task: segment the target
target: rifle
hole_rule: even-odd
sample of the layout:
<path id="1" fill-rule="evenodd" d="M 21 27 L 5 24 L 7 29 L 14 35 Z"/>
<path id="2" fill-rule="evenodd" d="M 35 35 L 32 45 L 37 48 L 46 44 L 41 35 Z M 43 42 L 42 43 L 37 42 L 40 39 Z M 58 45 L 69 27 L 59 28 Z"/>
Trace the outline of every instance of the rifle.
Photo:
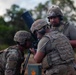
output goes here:
<path id="1" fill-rule="evenodd" d="M 27 25 L 30 31 L 31 26 L 34 21 L 32 17 L 28 11 L 26 11 L 26 12 L 22 14 L 22 17 Z M 22 73 L 21 75 L 24 75 L 25 70 L 30 56 L 31 52 L 29 52 L 27 57 L 24 63 Z M 30 32 L 34 40 L 32 44 L 33 48 L 37 49 L 35 48 L 37 48 L 37 42 L 38 44 L 37 37 L 35 35 Z"/>

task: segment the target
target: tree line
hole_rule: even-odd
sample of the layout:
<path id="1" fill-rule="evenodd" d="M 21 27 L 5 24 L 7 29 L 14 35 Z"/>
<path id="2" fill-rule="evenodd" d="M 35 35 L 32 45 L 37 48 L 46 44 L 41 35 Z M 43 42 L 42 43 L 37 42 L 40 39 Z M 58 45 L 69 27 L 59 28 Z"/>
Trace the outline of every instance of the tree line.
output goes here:
<path id="1" fill-rule="evenodd" d="M 14 4 L 13 4 L 10 9 L 7 9 L 5 14 L 2 16 L 0 16 L 0 50 L 6 47 L 7 46 L 15 44 L 14 43 L 13 38 L 16 31 L 21 30 L 25 30 L 29 31 L 27 26 L 23 19 L 22 19 L 21 15 L 26 11 L 28 10 L 25 8 L 20 8 L 18 5 Z M 45 4 L 40 3 L 32 10 L 31 8 L 29 11 L 34 20 L 41 18 L 46 18 L 47 17 L 46 13 L 47 15 L 47 11 L 49 7 L 53 4 L 59 5 L 62 10 L 64 15 L 64 19 L 67 20 L 71 21 L 72 22 L 76 22 L 76 16 L 75 12 L 76 14 L 76 9 L 74 5 L 74 1 L 72 0 L 49 0 L 44 3 Z"/>

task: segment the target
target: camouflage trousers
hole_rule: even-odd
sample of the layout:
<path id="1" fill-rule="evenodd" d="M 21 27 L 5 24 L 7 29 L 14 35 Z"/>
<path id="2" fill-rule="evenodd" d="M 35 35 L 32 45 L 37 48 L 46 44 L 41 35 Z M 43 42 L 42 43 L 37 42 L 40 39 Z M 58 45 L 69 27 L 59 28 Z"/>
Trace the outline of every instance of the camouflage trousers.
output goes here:
<path id="1" fill-rule="evenodd" d="M 50 69 L 46 70 L 45 75 L 76 75 L 75 69 L 71 66 L 61 65 L 57 66 L 56 66 Z"/>

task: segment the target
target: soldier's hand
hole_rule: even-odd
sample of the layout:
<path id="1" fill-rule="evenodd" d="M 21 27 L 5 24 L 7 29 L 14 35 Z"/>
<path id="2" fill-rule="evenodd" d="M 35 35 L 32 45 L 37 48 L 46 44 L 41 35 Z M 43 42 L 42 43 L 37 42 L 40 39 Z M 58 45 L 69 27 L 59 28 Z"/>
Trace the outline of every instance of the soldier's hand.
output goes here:
<path id="1" fill-rule="evenodd" d="M 31 53 L 35 55 L 36 51 L 34 48 L 30 48 Z"/>

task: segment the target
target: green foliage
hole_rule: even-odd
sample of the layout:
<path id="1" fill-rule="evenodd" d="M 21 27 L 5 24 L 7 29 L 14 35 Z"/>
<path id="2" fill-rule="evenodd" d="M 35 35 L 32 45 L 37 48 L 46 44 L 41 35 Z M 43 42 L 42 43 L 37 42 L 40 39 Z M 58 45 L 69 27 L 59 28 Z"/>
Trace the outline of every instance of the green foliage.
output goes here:
<path id="1" fill-rule="evenodd" d="M 40 3 L 36 6 L 34 10 L 32 10 L 33 16 L 34 14 L 36 18 L 35 19 L 45 18 L 46 16 L 47 11 L 48 9 L 48 5 L 49 1 L 48 1 L 44 4 Z"/>
<path id="2" fill-rule="evenodd" d="M 21 17 L 21 16 L 26 9 L 20 8 L 18 8 L 20 7 L 16 5 L 12 5 L 10 9 L 7 9 L 7 12 L 4 16 L 4 17 L 8 17 L 10 19 L 8 23 L 9 27 L 11 25 L 16 31 L 19 30 L 23 29 L 27 29 L 25 24 L 22 18 Z"/>
<path id="3" fill-rule="evenodd" d="M 21 17 L 21 16 L 25 10 L 26 9 L 20 8 L 18 8 L 20 7 L 16 5 L 12 5 L 10 9 L 7 9 L 7 13 L 5 15 L 4 13 L 4 18 L 7 18 L 8 20 L 6 23 L 3 19 L 2 17 L 1 20 L 2 22 L 0 22 L 0 36 L 1 34 L 0 39 L 0 44 L 6 44 L 10 45 L 14 44 L 13 37 L 16 31 L 17 32 L 19 30 L 28 30 L 27 26 Z M 4 22 L 3 22 L 3 21 L 4 21 Z"/>
<path id="4" fill-rule="evenodd" d="M 0 45 L 0 51 L 5 49 L 9 46 L 7 44 L 4 44 Z"/>
<path id="5" fill-rule="evenodd" d="M 0 17 L 0 26 L 1 24 L 5 25 L 7 23 L 3 20 L 5 19 L 1 16 Z"/>
<path id="6" fill-rule="evenodd" d="M 4 25 L 0 25 L 0 36 L 1 34 L 0 39 L 0 44 L 6 43 L 4 44 L 9 44 L 13 43 L 13 37 L 15 32 L 14 32 L 12 27 L 8 27 Z"/>

